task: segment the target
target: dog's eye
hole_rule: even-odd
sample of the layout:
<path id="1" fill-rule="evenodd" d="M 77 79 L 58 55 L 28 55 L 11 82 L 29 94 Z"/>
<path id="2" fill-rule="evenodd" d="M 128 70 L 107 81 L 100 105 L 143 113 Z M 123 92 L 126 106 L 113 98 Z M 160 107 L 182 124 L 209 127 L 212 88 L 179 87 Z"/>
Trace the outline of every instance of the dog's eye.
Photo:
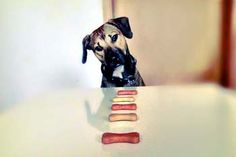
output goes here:
<path id="1" fill-rule="evenodd" d="M 96 46 L 95 49 L 97 51 L 102 51 L 103 49 L 104 48 L 100 46 Z"/>
<path id="2" fill-rule="evenodd" d="M 118 38 L 118 34 L 116 34 L 111 37 L 112 42 L 115 42 Z"/>

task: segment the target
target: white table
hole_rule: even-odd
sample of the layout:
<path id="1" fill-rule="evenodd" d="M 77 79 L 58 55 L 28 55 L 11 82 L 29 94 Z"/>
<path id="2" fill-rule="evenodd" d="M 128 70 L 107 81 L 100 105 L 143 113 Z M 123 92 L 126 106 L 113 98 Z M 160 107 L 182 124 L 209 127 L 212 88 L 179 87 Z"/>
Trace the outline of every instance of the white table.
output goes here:
<path id="1" fill-rule="evenodd" d="M 163 86 L 153 87 L 139 87 L 136 101 L 138 108 L 136 112 L 139 119 L 137 122 L 108 122 L 107 118 L 110 113 L 111 100 L 115 95 L 115 89 L 71 89 L 58 91 L 54 91 L 40 95 L 15 106 L 4 111 L 0 112 L 0 157 L 104 157 L 108 156 L 117 157 L 137 157 L 141 156 L 150 157 L 231 157 L 236 156 L 236 96 L 231 90 L 231 92 L 211 84 L 204 85 Z M 103 145 L 101 142 L 101 136 L 103 132 L 128 132 L 131 131 L 136 131 L 140 133 L 142 141 L 138 144 L 119 144 Z"/>

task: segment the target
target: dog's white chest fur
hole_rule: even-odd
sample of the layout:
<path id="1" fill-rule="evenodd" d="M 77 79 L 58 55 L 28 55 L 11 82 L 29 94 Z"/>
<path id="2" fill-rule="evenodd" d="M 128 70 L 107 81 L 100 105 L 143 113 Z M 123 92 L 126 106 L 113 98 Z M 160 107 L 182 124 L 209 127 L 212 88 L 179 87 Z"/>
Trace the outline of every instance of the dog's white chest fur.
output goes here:
<path id="1" fill-rule="evenodd" d="M 116 77 L 123 78 L 122 74 L 124 71 L 124 65 L 122 65 L 118 67 L 113 71 L 113 75 L 111 76 Z"/>

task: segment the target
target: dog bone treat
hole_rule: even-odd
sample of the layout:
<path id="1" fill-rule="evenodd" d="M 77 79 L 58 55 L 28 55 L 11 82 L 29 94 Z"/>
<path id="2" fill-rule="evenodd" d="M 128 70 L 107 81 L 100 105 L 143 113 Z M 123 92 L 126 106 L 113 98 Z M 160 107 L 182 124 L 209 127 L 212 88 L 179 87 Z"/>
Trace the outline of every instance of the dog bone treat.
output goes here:
<path id="1" fill-rule="evenodd" d="M 136 110 L 137 108 L 136 104 L 132 103 L 134 104 L 112 104 L 112 107 L 111 108 L 113 111 L 118 110 Z"/>
<path id="2" fill-rule="evenodd" d="M 115 97 L 115 99 L 114 97 L 112 101 L 115 102 L 134 102 L 135 100 L 135 98 L 133 97 Z"/>
<path id="3" fill-rule="evenodd" d="M 117 90 L 117 95 L 137 95 L 137 90 L 119 90 L 118 92 Z"/>
<path id="4" fill-rule="evenodd" d="M 131 132 L 129 133 L 104 133 L 102 136 L 102 143 L 105 144 L 120 143 L 128 143 L 135 144 L 140 142 L 140 136 L 138 132 Z"/>
<path id="5" fill-rule="evenodd" d="M 110 122 L 121 121 L 137 121 L 137 117 L 136 113 L 113 113 L 115 114 L 110 114 L 109 116 L 109 120 Z"/>

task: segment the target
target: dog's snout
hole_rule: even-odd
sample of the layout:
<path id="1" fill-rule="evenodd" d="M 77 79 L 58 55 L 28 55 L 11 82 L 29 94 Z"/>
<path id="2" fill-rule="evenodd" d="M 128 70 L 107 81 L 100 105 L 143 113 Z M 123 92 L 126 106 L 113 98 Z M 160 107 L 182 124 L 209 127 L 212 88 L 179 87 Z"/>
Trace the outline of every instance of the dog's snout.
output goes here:
<path id="1" fill-rule="evenodd" d="M 105 57 L 105 61 L 110 67 L 115 68 L 119 66 L 119 65 L 123 65 L 125 62 L 125 56 L 123 52 L 123 51 L 118 48 L 114 48 L 108 47 L 110 48 L 107 48 Z"/>
<path id="2" fill-rule="evenodd" d="M 107 55 L 114 57 L 116 55 L 118 55 L 119 51 L 119 49 L 117 48 L 108 47 L 107 50 Z"/>

